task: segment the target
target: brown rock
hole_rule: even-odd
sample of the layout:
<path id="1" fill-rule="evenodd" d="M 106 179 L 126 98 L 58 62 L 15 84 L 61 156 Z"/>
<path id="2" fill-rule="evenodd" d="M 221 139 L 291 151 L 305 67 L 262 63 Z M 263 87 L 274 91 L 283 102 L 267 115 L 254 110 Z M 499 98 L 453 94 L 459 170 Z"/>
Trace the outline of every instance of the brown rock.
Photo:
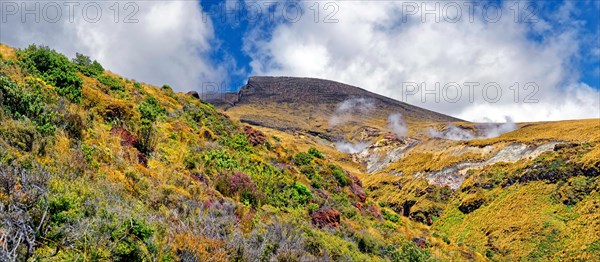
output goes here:
<path id="1" fill-rule="evenodd" d="M 260 145 L 264 144 L 266 137 L 260 130 L 257 130 L 250 126 L 244 126 L 244 133 L 245 135 L 253 146 Z"/>
<path id="2" fill-rule="evenodd" d="M 194 91 L 191 91 L 186 94 L 189 95 L 197 99 L 200 99 L 200 96 L 198 92 Z"/>
<path id="3" fill-rule="evenodd" d="M 366 200 L 367 195 L 366 194 L 363 187 L 362 188 L 362 183 L 359 178 L 349 173 L 347 173 L 348 175 L 352 180 L 352 184 L 350 185 L 350 189 L 353 194 L 359 199 L 359 201 L 364 203 Z"/>
<path id="4" fill-rule="evenodd" d="M 412 238 L 411 241 L 412 241 L 420 248 L 426 248 L 427 246 L 426 239 L 421 237 L 414 237 L 416 238 Z"/>
<path id="5" fill-rule="evenodd" d="M 336 210 L 331 208 L 324 208 L 319 210 L 318 210 L 311 214 L 310 214 L 313 224 L 321 228 L 326 227 L 339 228 L 340 219 L 340 215 L 339 211 Z"/>
<path id="6" fill-rule="evenodd" d="M 380 220 L 381 221 L 383 221 L 383 218 L 379 208 L 375 205 L 371 205 L 367 207 L 367 211 L 374 217 Z"/>
<path id="7" fill-rule="evenodd" d="M 110 132 L 112 136 L 119 136 L 121 139 L 121 145 L 124 146 L 128 146 L 137 148 L 138 144 L 138 139 L 130 132 L 124 128 L 122 127 L 116 126 L 118 127 L 113 127 Z"/>

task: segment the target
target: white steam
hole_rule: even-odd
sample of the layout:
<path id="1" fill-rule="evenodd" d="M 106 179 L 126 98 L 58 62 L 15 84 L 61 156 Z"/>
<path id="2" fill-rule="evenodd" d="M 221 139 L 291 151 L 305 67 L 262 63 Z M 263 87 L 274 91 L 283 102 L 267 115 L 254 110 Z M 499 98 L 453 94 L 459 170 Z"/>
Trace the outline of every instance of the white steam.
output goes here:
<path id="1" fill-rule="evenodd" d="M 330 126 L 334 126 L 346 123 L 354 114 L 367 114 L 371 112 L 375 108 L 375 104 L 372 99 L 360 98 L 350 98 L 340 103 L 336 109 L 333 116 L 330 118 L 329 123 Z"/>
<path id="2" fill-rule="evenodd" d="M 351 154 L 358 153 L 370 146 L 370 143 L 368 142 L 348 143 L 350 142 L 336 142 L 335 145 L 336 149 L 342 152 Z"/>
<path id="3" fill-rule="evenodd" d="M 485 138 L 492 138 L 497 137 L 503 134 L 517 129 L 517 126 L 511 117 L 505 116 L 506 122 L 504 123 L 486 123 L 478 125 L 477 132 L 480 135 L 477 135 L 468 130 L 458 127 L 452 124 L 449 124 L 447 130 L 443 131 L 439 131 L 431 127 L 428 128 L 428 133 L 430 137 L 435 138 L 440 138 L 452 140 L 467 140 Z"/>
<path id="4" fill-rule="evenodd" d="M 505 116 L 505 118 L 506 122 L 497 124 L 495 123 L 491 123 L 480 126 L 479 128 L 483 134 L 484 139 L 485 138 L 491 138 L 500 136 L 500 135 L 517 129 L 517 126 L 511 117 Z"/>
<path id="5" fill-rule="evenodd" d="M 388 116 L 388 126 L 396 136 L 400 137 L 404 136 L 408 132 L 408 128 L 406 124 L 402 118 L 402 114 L 398 113 L 395 113 Z"/>
<path id="6" fill-rule="evenodd" d="M 428 129 L 429 136 L 433 138 L 440 138 L 452 140 L 469 140 L 474 139 L 476 138 L 474 134 L 473 134 L 469 131 L 465 129 L 463 129 L 452 124 L 448 124 L 448 129 L 442 132 L 430 127 Z"/>

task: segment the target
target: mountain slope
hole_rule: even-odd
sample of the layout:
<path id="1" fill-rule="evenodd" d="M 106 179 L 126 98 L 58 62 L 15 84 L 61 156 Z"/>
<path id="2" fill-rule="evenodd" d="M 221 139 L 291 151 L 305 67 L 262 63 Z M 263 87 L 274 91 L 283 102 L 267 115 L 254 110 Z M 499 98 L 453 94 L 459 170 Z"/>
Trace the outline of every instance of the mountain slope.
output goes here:
<path id="1" fill-rule="evenodd" d="M 72 60 L 46 47 L 33 46 L 19 51 L 0 44 L 0 255 L 2 261 L 48 260 L 185 261 L 325 261 L 329 260 L 384 261 L 426 260 L 430 258 L 457 259 L 468 256 L 482 258 L 478 254 L 434 239 L 428 239 L 423 225 L 386 213 L 367 195 L 355 173 L 343 168 L 332 158 L 313 148 L 299 148 L 287 145 L 285 139 L 267 134 L 234 120 L 211 105 L 190 95 L 174 92 L 167 84 L 160 88 L 121 77 L 104 70 L 100 64 L 82 55 Z M 432 254 L 431 250 L 455 250 L 453 254 Z"/>
<path id="2" fill-rule="evenodd" d="M 312 78 L 280 77 L 271 77 L 258 76 L 249 78 L 248 82 L 237 94 L 220 96 L 229 102 L 223 104 L 222 99 L 207 100 L 217 104 L 233 117 L 247 123 L 274 128 L 280 130 L 289 130 L 306 131 L 327 136 L 328 140 L 342 140 L 348 135 L 359 131 L 360 127 L 375 127 L 387 132 L 387 120 L 390 115 L 396 113 L 402 114 L 404 120 L 410 123 L 453 122 L 461 120 L 414 106 L 366 91 L 360 88 L 332 81 Z"/>
<path id="3" fill-rule="evenodd" d="M 428 238 L 465 247 L 491 260 L 566 260 L 575 259 L 592 260 L 600 255 L 599 219 L 600 187 L 600 119 L 526 123 L 510 124 L 477 124 L 435 117 L 410 118 L 423 115 L 407 110 L 393 102 L 389 104 L 381 100 L 373 104 L 369 115 L 356 112 L 340 125 L 332 127 L 330 121 L 337 114 L 336 109 L 354 97 L 370 97 L 351 87 L 332 88 L 336 83 L 327 81 L 299 78 L 261 78 L 251 80 L 240 92 L 238 102 L 224 108 L 231 116 L 251 124 L 267 134 L 280 137 L 286 146 L 304 149 L 315 147 L 346 169 L 355 173 L 362 181 L 368 196 L 373 198 L 387 214 L 396 214 L 422 224 L 429 230 Z M 402 137 L 385 134 L 391 131 L 388 126 L 387 116 L 393 111 L 401 111 L 407 118 L 408 133 Z M 350 154 L 341 152 L 340 141 L 354 144 L 363 140 L 366 144 Z M 460 133 L 463 140 L 455 140 L 451 132 Z"/>

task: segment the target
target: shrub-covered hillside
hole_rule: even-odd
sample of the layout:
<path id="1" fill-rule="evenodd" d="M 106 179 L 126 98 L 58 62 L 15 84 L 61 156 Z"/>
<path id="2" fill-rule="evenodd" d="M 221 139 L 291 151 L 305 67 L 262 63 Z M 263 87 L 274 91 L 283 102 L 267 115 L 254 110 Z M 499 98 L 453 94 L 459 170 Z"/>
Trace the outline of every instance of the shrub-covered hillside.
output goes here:
<path id="1" fill-rule="evenodd" d="M 189 95 L 174 92 L 167 84 L 160 88 L 120 77 L 104 70 L 100 64 L 79 53 L 73 60 L 46 47 L 37 46 L 16 50 L 0 45 L 0 240 L 0 260 L 31 260 L 212 261 L 267 261 L 354 260 L 424 261 L 434 257 L 479 256 L 458 252 L 447 253 L 430 251 L 452 249 L 443 242 L 423 243 L 419 240 L 420 226 L 378 207 L 365 193 L 360 180 L 331 161 L 329 157 L 314 148 L 302 153 L 282 146 L 281 140 L 231 120 L 211 105 Z"/>

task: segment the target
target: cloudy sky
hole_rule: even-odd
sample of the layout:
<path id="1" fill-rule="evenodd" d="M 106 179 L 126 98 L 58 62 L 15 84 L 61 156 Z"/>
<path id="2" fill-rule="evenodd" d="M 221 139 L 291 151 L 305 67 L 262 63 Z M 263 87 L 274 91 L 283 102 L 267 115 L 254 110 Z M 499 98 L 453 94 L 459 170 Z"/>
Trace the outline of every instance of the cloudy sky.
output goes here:
<path id="1" fill-rule="evenodd" d="M 78 51 L 100 61 L 107 68 L 126 77 L 158 85 L 169 84 L 179 91 L 198 90 L 213 90 L 216 82 L 223 90 L 237 90 L 252 75 L 277 75 L 325 78 L 350 84 L 409 103 L 471 121 L 501 121 L 507 115 L 518 121 L 535 121 L 600 117 L 600 27 L 599 23 L 600 1 L 488 1 L 484 2 L 442 1 L 300 1 L 185 1 L 128 1 L 70 2 L 1 1 L 0 42 L 21 48 L 33 43 L 47 45 L 71 57 Z"/>

